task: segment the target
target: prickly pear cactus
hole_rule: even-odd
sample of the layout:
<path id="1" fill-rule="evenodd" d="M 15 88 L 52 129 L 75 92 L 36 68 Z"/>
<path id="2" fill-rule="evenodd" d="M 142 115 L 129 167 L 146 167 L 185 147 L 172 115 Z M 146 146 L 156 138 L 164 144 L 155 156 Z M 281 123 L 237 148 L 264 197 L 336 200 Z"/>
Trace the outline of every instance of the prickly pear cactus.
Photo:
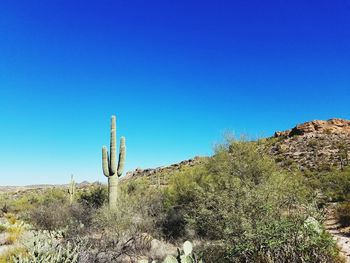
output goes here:
<path id="1" fill-rule="evenodd" d="M 117 203 L 118 187 L 118 181 L 123 172 L 125 162 L 126 152 L 125 137 L 121 137 L 120 146 L 119 159 L 117 164 L 116 149 L 116 117 L 112 116 L 111 120 L 110 141 L 110 150 L 109 154 L 106 146 L 102 146 L 102 162 L 103 172 L 106 177 L 108 177 L 108 182 L 109 204 L 109 208 L 112 209 L 116 208 Z"/>
<path id="2" fill-rule="evenodd" d="M 193 248 L 192 243 L 188 241 L 186 241 L 183 245 L 183 253 L 182 255 L 180 249 L 178 249 L 178 255 L 176 258 L 173 256 L 167 256 L 163 262 L 164 263 L 203 263 L 203 261 L 201 260 L 197 260 L 197 258 L 193 252 L 192 253 Z"/>
<path id="3" fill-rule="evenodd" d="M 85 244 L 81 243 L 77 243 L 73 244 L 68 242 L 64 245 L 59 241 L 63 237 L 61 232 L 51 231 L 34 231 L 32 237 L 24 242 L 25 253 L 19 253 L 13 256 L 10 262 L 19 263 L 32 263 L 36 262 L 49 263 L 79 263 L 79 253 L 86 249 Z"/>
<path id="4" fill-rule="evenodd" d="M 185 241 L 183 245 L 183 249 L 184 253 L 185 256 L 189 256 L 192 252 L 193 248 L 192 243 L 188 241 Z"/>
<path id="5" fill-rule="evenodd" d="M 176 259 L 174 256 L 168 255 L 170 256 L 167 256 L 163 262 L 164 263 L 178 263 L 177 257 Z"/>

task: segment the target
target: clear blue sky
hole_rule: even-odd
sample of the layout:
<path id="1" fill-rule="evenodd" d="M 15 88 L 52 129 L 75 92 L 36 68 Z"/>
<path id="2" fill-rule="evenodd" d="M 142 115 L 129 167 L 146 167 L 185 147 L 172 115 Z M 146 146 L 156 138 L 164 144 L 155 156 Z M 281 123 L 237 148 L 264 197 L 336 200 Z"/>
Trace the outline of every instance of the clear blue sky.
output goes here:
<path id="1" fill-rule="evenodd" d="M 0 5 L 0 185 L 20 185 L 36 183 L 65 183 L 72 172 L 78 181 L 105 181 L 101 168 L 101 146 L 109 143 L 109 124 L 112 113 L 117 115 L 118 136 L 125 135 L 127 139 L 127 171 L 139 167 L 152 167 L 175 162 L 198 155 L 211 155 L 213 144 L 221 139 L 226 130 L 253 135 L 272 135 L 275 130 L 287 129 L 298 123 L 314 119 L 326 119 L 334 117 L 350 118 L 350 2 L 346 0 L 328 1 L 321 0 L 237 1 L 180 1 L 57 0 L 25 1 L 1 0 Z"/>

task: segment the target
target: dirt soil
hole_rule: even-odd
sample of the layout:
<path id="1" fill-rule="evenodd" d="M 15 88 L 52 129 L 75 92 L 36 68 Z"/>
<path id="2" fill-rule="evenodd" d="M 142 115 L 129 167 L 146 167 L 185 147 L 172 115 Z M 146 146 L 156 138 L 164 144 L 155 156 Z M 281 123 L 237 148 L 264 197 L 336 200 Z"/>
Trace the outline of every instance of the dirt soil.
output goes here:
<path id="1" fill-rule="evenodd" d="M 334 203 L 330 204 L 327 210 L 327 218 L 325 222 L 325 226 L 328 232 L 332 235 L 334 240 L 336 241 L 338 246 L 340 250 L 341 255 L 344 257 L 346 263 L 350 263 L 350 232 L 348 228 L 342 228 L 338 222 L 337 221 L 335 215 L 335 209 L 336 205 L 337 204 Z"/>
<path id="2" fill-rule="evenodd" d="M 7 236 L 8 238 L 8 233 L 4 232 L 6 233 L 1 233 L 0 236 L 0 256 L 6 254 L 8 251 L 13 249 L 16 248 L 16 245 L 10 245 L 6 244 Z"/>

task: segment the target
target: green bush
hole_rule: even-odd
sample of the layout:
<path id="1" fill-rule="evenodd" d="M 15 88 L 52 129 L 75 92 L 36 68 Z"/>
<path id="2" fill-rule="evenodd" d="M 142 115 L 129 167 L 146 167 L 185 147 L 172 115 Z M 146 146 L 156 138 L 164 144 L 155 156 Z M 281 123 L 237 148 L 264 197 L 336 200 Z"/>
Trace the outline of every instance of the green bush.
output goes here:
<path id="1" fill-rule="evenodd" d="M 54 189 L 40 192 L 26 193 L 13 200 L 7 197 L 1 200 L 1 205 L 8 204 L 9 211 L 18 211 L 22 214 L 29 210 L 27 218 L 37 229 L 59 230 L 64 229 L 64 242 L 68 239 L 73 240 L 78 236 L 87 240 L 91 250 L 86 251 L 87 262 L 95 262 L 100 255 L 108 257 L 107 262 L 118 262 L 123 255 L 133 259 L 141 255 L 147 255 L 153 238 L 160 240 L 166 239 L 178 244 L 187 239 L 196 240 L 198 255 L 206 262 L 258 262 L 262 263 L 303 262 L 337 262 L 338 251 L 332 238 L 323 230 L 322 223 L 323 215 L 318 208 L 314 190 L 319 189 L 336 198 L 346 198 L 350 187 L 349 171 L 326 173 L 324 178 L 308 176 L 281 170 L 265 152 L 265 148 L 262 142 L 252 142 L 231 140 L 224 144 L 218 146 L 213 157 L 203 164 L 185 168 L 164 177 L 163 184 L 159 184 L 149 177 L 143 177 L 120 181 L 117 209 L 111 212 L 106 206 L 107 196 L 107 188 L 101 185 L 93 186 L 78 192 L 77 202 L 70 206 L 67 199 L 68 195 L 64 189 Z M 157 260 L 164 259 L 160 255 Z"/>
<path id="2" fill-rule="evenodd" d="M 150 248 L 150 243 L 153 238 L 157 237 L 159 232 L 157 224 L 157 218 L 162 216 L 162 194 L 156 189 L 147 189 L 142 187 L 143 182 L 134 182 L 133 185 L 137 187 L 130 191 L 127 183 L 120 187 L 117 206 L 116 210 L 110 210 L 107 205 L 100 208 L 93 214 L 91 227 L 89 229 L 90 233 L 95 233 L 88 237 L 90 246 L 96 251 L 104 251 L 108 254 L 109 262 L 119 262 L 120 258 L 124 256 L 135 258 L 139 255 L 145 255 Z M 97 256 L 90 252 L 90 261 Z M 145 189 L 144 193 L 142 189 Z"/>
<path id="3" fill-rule="evenodd" d="M 27 220 L 37 229 L 54 231 L 55 230 L 65 230 L 68 237 L 72 237 L 79 234 L 90 226 L 93 214 L 95 213 L 95 209 L 93 209 L 87 206 L 76 203 L 71 205 L 67 204 L 63 204 L 60 202 L 53 202 L 49 204 L 43 204 L 31 210 L 28 216 Z"/>
<path id="4" fill-rule="evenodd" d="M 350 168 L 345 168 L 347 169 L 341 170 L 333 169 L 329 171 L 317 172 L 318 173 L 310 172 L 306 173 L 305 175 L 307 179 L 307 183 L 311 189 L 317 189 L 321 191 L 330 201 L 338 201 L 336 202 L 348 200 L 350 199 Z"/>
<path id="5" fill-rule="evenodd" d="M 162 206 L 162 197 L 160 193 L 155 190 L 150 189 L 146 192 L 134 192 L 128 193 L 128 187 L 126 186 L 121 188 L 119 193 L 117 207 L 114 211 L 111 211 L 105 206 L 97 210 L 93 217 L 93 226 L 99 229 L 109 229 L 111 234 L 116 236 L 121 235 L 132 235 L 145 232 L 151 234 L 157 234 L 156 227 L 157 217 L 161 216 Z"/>
<path id="6" fill-rule="evenodd" d="M 29 215 L 29 220 L 36 228 L 46 230 L 55 230 L 62 229 L 66 227 L 69 221 L 69 208 L 67 205 L 63 205 L 59 202 L 52 202 L 52 203 L 39 206 L 34 209 L 32 209 Z"/>
<path id="7" fill-rule="evenodd" d="M 242 141 L 230 141 L 217 148 L 215 154 L 207 164 L 178 174 L 169 180 L 169 188 L 165 191 L 167 212 L 172 212 L 171 207 L 176 207 L 178 214 L 183 214 L 186 223 L 182 238 L 187 238 L 191 235 L 209 241 L 202 249 L 204 261 L 211 262 L 335 262 L 337 255 L 337 250 L 333 241 L 330 236 L 326 234 L 319 223 L 322 217 L 317 208 L 312 192 L 305 186 L 304 177 L 280 170 L 272 159 L 266 154 L 259 143 Z M 309 220 L 316 222 L 317 226 L 310 227 Z"/>
<path id="8" fill-rule="evenodd" d="M 13 193 L 3 194 L 0 198 L 0 206 L 2 206 L 5 211 L 9 212 L 14 213 L 20 218 L 24 219 L 28 219 L 30 212 L 40 206 L 45 205 L 43 206 L 49 205 L 53 203 L 60 204 L 66 204 L 68 201 L 68 197 L 65 189 L 59 188 L 51 188 L 49 189 L 36 189 L 20 192 L 13 196 Z"/>
<path id="9" fill-rule="evenodd" d="M 108 198 L 108 192 L 107 187 L 99 184 L 94 186 L 90 187 L 80 194 L 78 201 L 84 205 L 88 206 L 92 208 L 99 208 L 101 207 L 107 202 Z"/>
<path id="10" fill-rule="evenodd" d="M 182 210 L 170 209 L 167 213 L 162 223 L 162 230 L 165 235 L 168 239 L 177 239 L 184 236 L 186 232 L 185 226 L 186 224 L 184 216 Z"/>

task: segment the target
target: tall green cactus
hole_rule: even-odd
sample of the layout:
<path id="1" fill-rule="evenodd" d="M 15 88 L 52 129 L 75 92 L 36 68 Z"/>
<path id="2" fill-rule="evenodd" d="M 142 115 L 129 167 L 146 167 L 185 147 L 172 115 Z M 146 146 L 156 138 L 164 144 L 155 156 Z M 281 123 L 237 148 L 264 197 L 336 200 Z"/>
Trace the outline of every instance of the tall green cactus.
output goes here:
<path id="1" fill-rule="evenodd" d="M 69 201 L 70 199 L 70 204 L 73 204 L 76 190 L 76 184 L 73 178 L 73 175 L 71 175 L 71 178 L 70 183 L 68 188 L 68 192 L 70 197 Z"/>
<path id="2" fill-rule="evenodd" d="M 115 208 L 117 204 L 118 186 L 118 178 L 122 175 L 124 168 L 126 152 L 125 137 L 121 137 L 120 144 L 120 148 L 118 164 L 117 165 L 116 154 L 116 117 L 113 115 L 111 118 L 110 144 L 110 150 L 109 154 L 106 146 L 102 146 L 102 162 L 103 172 L 106 177 L 108 177 L 108 182 L 109 204 L 109 208 L 111 209 Z"/>

